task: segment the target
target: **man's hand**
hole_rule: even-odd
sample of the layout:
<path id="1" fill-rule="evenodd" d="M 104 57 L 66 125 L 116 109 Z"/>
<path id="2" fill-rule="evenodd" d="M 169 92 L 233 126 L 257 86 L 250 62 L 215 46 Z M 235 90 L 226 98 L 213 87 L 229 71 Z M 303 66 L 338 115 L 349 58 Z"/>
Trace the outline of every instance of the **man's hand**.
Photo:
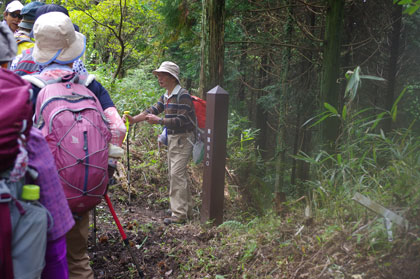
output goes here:
<path id="1" fill-rule="evenodd" d="M 141 121 L 147 120 L 146 117 L 146 116 L 150 114 L 146 114 L 142 113 L 141 114 L 134 116 L 134 117 L 128 114 L 124 114 L 122 118 L 122 119 L 124 123 L 127 119 L 129 121 L 130 125 L 134 124 Z"/>
<path id="2" fill-rule="evenodd" d="M 145 118 L 146 122 L 147 120 L 149 124 L 159 124 L 159 123 L 161 119 L 159 116 L 152 114 L 148 114 Z"/>

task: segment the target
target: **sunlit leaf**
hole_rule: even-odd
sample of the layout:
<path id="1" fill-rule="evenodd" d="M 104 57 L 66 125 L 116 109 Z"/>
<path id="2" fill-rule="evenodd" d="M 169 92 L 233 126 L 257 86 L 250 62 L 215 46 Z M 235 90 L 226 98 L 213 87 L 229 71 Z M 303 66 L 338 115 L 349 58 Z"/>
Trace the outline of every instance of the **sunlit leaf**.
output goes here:
<path id="1" fill-rule="evenodd" d="M 346 104 L 345 106 L 344 104 L 342 111 L 342 119 L 345 120 L 346 120 L 347 108 Z"/>
<path id="2" fill-rule="evenodd" d="M 360 75 L 360 78 L 363 79 L 375 80 L 380 81 L 385 81 L 387 80 L 381 77 L 374 76 L 368 75 Z"/>
<path id="3" fill-rule="evenodd" d="M 420 6 L 411 6 L 407 8 L 406 8 L 403 13 L 406 14 L 412 15 L 413 14 L 420 8 Z"/>
<path id="4" fill-rule="evenodd" d="M 327 118 L 331 116 L 331 114 L 328 114 L 324 116 L 316 122 L 310 126 L 311 128 L 317 125 L 322 122 Z"/>
<path id="5" fill-rule="evenodd" d="M 351 76 L 347 84 L 345 91 L 345 97 L 349 97 L 351 101 L 352 100 L 353 100 L 356 95 L 358 87 L 359 87 L 360 83 L 360 68 L 358 65 L 354 71 L 354 72 Z"/>
<path id="6" fill-rule="evenodd" d="M 327 103 L 324 103 L 324 106 L 327 110 L 336 115 L 338 114 L 338 112 L 334 107 Z"/>

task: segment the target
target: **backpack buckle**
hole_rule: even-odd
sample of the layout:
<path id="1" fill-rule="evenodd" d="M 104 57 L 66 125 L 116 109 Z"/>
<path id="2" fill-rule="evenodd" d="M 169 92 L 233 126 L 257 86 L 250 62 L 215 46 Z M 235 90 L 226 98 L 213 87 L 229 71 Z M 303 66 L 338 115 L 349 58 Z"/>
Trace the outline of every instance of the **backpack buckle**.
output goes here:
<path id="1" fill-rule="evenodd" d="M 7 203 L 11 201 L 12 200 L 12 196 L 11 195 L 10 190 L 7 186 L 5 182 L 5 179 L 1 179 L 0 182 L 0 203 Z"/>

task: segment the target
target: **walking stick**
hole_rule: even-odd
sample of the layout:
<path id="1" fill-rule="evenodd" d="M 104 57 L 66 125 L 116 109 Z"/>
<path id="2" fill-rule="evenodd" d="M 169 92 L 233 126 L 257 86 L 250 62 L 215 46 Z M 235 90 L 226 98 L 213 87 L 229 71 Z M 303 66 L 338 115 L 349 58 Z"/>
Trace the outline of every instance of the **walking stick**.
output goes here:
<path id="1" fill-rule="evenodd" d="M 96 234 L 97 230 L 96 221 L 96 205 L 93 209 L 93 227 L 92 236 L 94 245 L 96 248 Z"/>
<path id="2" fill-rule="evenodd" d="M 126 247 L 130 254 L 131 258 L 132 258 L 137 270 L 140 277 L 140 278 L 144 278 L 144 275 L 142 270 L 141 270 L 139 265 L 134 255 L 130 245 L 129 246 L 129 241 L 118 218 L 113 207 L 109 197 L 108 194 L 105 194 L 105 199 L 108 206 L 116 224 L 120 233 L 125 247 Z"/>
<path id="3" fill-rule="evenodd" d="M 130 174 L 131 174 L 130 170 L 130 166 L 129 149 L 129 135 L 130 127 L 129 122 L 127 117 L 126 119 L 126 128 L 127 130 L 126 135 L 124 141 L 126 140 L 127 158 L 127 173 L 128 191 L 128 202 L 130 205 L 131 201 L 131 191 Z M 129 111 L 124 111 L 124 114 L 127 115 L 131 112 Z"/>

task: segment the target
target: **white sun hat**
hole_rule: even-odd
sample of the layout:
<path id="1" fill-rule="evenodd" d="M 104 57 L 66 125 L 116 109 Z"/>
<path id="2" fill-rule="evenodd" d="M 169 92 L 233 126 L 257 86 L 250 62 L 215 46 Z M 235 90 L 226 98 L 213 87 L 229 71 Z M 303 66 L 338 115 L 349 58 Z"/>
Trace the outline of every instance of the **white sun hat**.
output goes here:
<path id="1" fill-rule="evenodd" d="M 9 3 L 6 7 L 5 12 L 11 13 L 17 11 L 21 11 L 23 7 L 23 4 L 19 1 L 13 1 Z"/>
<path id="2" fill-rule="evenodd" d="M 70 18 L 62 12 L 51 12 L 41 15 L 35 22 L 33 29 L 35 40 L 35 46 L 33 52 L 33 56 L 36 63 L 40 65 L 47 65 L 53 62 L 61 64 L 69 64 L 80 58 L 84 53 L 86 45 L 86 39 L 84 35 L 78 32 L 76 32 Z"/>
<path id="3" fill-rule="evenodd" d="M 160 73 L 165 72 L 163 73 L 168 73 L 174 77 L 178 82 L 180 85 L 179 75 L 180 71 L 179 66 L 174 63 L 169 61 L 165 61 L 164 63 L 163 61 L 159 68 L 153 71 L 153 74 Z"/>

